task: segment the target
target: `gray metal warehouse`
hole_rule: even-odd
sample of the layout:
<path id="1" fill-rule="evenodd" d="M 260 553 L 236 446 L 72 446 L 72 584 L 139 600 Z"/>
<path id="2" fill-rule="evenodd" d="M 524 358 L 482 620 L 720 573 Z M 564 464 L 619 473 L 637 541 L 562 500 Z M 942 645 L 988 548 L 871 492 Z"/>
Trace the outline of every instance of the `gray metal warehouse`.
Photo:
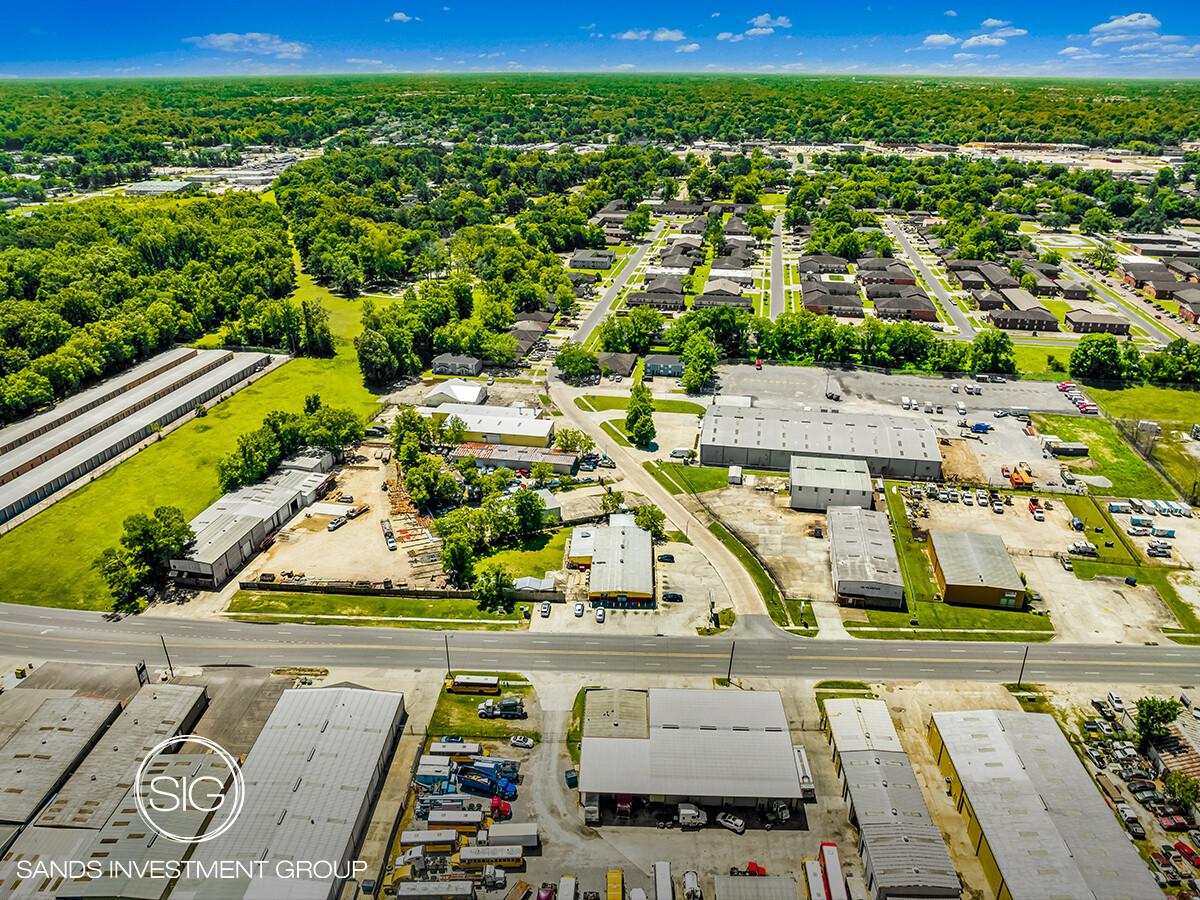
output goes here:
<path id="1" fill-rule="evenodd" d="M 754 469 L 788 470 L 793 456 L 800 454 L 827 457 L 855 457 L 864 459 L 872 476 L 911 479 L 937 479 L 941 477 L 942 461 L 935 431 L 925 420 L 911 417 L 793 411 L 759 408 L 734 408 L 715 404 L 706 411 L 701 430 L 700 461 L 703 466 L 725 467 L 736 465 Z"/>
<path id="2" fill-rule="evenodd" d="M 851 820 L 859 829 L 859 852 L 864 864 L 864 877 L 873 900 L 899 900 L 903 898 L 959 898 L 963 889 L 938 826 L 931 819 L 919 782 L 899 738 L 884 700 L 835 699 L 824 701 L 823 725 L 828 736 Z"/>
<path id="3" fill-rule="evenodd" d="M 303 449 L 295 458 L 296 469 L 289 460 L 281 464 L 280 471 L 257 483 L 244 486 L 221 497 L 189 523 L 196 536 L 184 556 L 170 560 L 170 577 L 182 583 L 217 588 L 223 584 L 249 559 L 257 553 L 264 540 L 299 512 L 319 498 L 330 477 L 326 474 L 331 460 L 327 453 L 317 465 L 318 471 L 310 471 L 315 459 Z"/>
<path id="4" fill-rule="evenodd" d="M 586 694 L 578 784 L 581 794 L 596 794 L 602 809 L 623 797 L 653 803 L 693 802 L 711 806 L 754 806 L 780 799 L 793 806 L 803 798 L 796 756 L 780 694 L 770 691 L 729 691 L 662 689 L 644 691 L 596 689 Z"/>
<path id="5" fill-rule="evenodd" d="M 810 511 L 823 511 L 831 506 L 857 506 L 867 510 L 873 507 L 873 485 L 866 463 L 862 459 L 799 455 L 791 457 L 789 472 L 790 507 L 794 509 Z"/>
<path id="6" fill-rule="evenodd" d="M 149 684 L 142 687 L 104 734 L 103 739 L 87 756 L 38 818 L 37 825 L 49 827 L 100 829 L 122 801 L 142 760 L 155 745 L 168 737 L 189 732 L 208 704 L 207 689 L 201 686 L 166 684 Z"/>
<path id="7" fill-rule="evenodd" d="M 904 585 L 891 528 L 886 514 L 857 507 L 840 506 L 828 508 L 826 512 L 830 543 L 830 551 L 835 597 L 843 605 L 899 609 L 904 607 Z"/>
<path id="8" fill-rule="evenodd" d="M 0 523 L 8 521 L 150 436 L 156 426 L 164 426 L 193 410 L 196 405 L 217 396 L 242 381 L 267 363 L 268 355 L 259 353 L 239 354 L 195 380 L 174 390 L 164 397 L 57 455 L 0 488 Z"/>
<path id="9" fill-rule="evenodd" d="M 0 749 L 0 822 L 21 826 L 32 819 L 48 798 L 59 789 L 96 743 L 104 731 L 120 714 L 120 704 L 114 700 L 90 697 L 65 697 L 45 700 L 13 731 Z M 0 710 L 5 710 L 9 704 L 0 704 Z"/>
<path id="10" fill-rule="evenodd" d="M 403 726 L 405 711 L 403 694 L 345 686 L 285 690 L 242 766 L 246 799 L 236 822 L 223 834 L 198 846 L 191 858 L 208 866 L 219 860 L 265 861 L 265 877 L 253 879 L 180 879 L 171 900 L 241 900 L 248 897 L 293 897 L 308 900 L 332 900 L 340 895 L 344 878 L 275 879 L 276 866 L 297 860 L 332 861 L 340 865 L 354 859 L 366 831 L 372 809 L 388 769 Z M 209 828 L 220 827 L 229 813 L 220 810 Z"/>

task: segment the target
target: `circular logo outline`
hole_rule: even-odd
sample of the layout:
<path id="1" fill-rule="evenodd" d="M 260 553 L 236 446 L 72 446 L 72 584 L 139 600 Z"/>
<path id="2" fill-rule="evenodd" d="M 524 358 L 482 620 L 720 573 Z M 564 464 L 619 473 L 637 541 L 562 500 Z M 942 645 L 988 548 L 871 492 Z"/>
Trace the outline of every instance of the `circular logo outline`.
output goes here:
<path id="1" fill-rule="evenodd" d="M 143 760 L 138 769 L 134 784 L 134 792 L 136 804 L 143 821 L 164 838 L 181 843 L 202 843 L 218 837 L 227 831 L 239 817 L 244 803 L 245 795 L 244 779 L 236 760 L 221 746 L 210 739 L 196 735 L 179 735 L 163 741 L 152 749 Z M 191 742 L 199 744 L 208 748 L 221 757 L 229 767 L 233 775 L 233 789 L 236 793 L 235 807 L 232 813 L 220 827 L 202 835 L 190 837 L 182 837 L 165 830 L 154 821 L 146 807 L 142 791 L 142 783 L 147 767 L 156 756 L 168 747 Z"/>

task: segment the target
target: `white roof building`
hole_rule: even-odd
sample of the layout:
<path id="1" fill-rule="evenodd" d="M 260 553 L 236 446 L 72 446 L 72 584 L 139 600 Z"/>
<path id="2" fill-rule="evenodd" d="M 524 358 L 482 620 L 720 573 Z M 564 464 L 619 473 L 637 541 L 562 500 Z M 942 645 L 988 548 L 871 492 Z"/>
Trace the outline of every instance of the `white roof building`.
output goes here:
<path id="1" fill-rule="evenodd" d="M 487 397 L 487 387 L 485 383 L 456 378 L 438 383 L 424 398 L 424 406 L 437 407 L 443 403 L 470 404 L 481 404 Z"/>

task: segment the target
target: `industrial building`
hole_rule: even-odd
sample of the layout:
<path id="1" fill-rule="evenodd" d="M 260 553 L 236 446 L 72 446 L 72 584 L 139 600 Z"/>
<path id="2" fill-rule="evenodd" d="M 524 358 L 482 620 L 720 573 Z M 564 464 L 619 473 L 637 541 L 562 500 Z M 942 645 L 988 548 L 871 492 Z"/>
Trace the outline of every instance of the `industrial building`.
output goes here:
<path id="1" fill-rule="evenodd" d="M 132 385 L 113 398 L 21 443 L 0 456 L 0 485 L 6 484 L 56 457 L 125 418 L 129 417 L 233 358 L 233 354 L 226 351 L 192 351 L 192 357 L 137 385 Z"/>
<path id="2" fill-rule="evenodd" d="M 279 471 L 257 483 L 241 487 L 220 498 L 189 522 L 196 537 L 180 557 L 170 560 L 170 577 L 181 583 L 198 585 L 214 589 L 224 584 L 240 567 L 263 547 L 265 541 L 296 514 L 323 496 L 332 484 L 332 476 L 327 474 L 331 460 L 327 454 L 318 461 L 301 452 L 294 467 L 286 460 L 280 464 Z"/>
<path id="3" fill-rule="evenodd" d="M 1100 900 L 1142 900 L 1163 894 L 1052 715 L 1019 711 L 973 710 L 932 713 L 928 734 L 931 749 L 996 900 L 1024 900 L 1028 898 L 1085 897 Z"/>
<path id="4" fill-rule="evenodd" d="M 793 456 L 800 454 L 812 456 L 863 459 L 873 477 L 933 480 L 941 478 L 942 462 L 935 430 L 924 419 L 906 416 L 829 413 L 760 408 L 735 408 L 714 404 L 706 412 L 701 429 L 700 459 L 701 465 L 725 468 L 733 464 L 753 469 L 789 470 Z"/>
<path id="5" fill-rule="evenodd" d="M 691 802 L 716 806 L 751 806 L 782 800 L 793 806 L 803 797 L 798 766 L 781 697 L 777 692 L 652 689 L 647 691 L 596 689 L 586 692 L 578 789 L 586 797 L 593 794 L 603 813 L 615 804 Z"/>
<path id="6" fill-rule="evenodd" d="M 932 820 L 915 773 L 901 743 L 884 701 L 869 699 L 834 699 L 825 701 L 822 724 L 830 745 L 851 821 L 859 830 L 859 853 L 863 861 L 865 881 L 873 900 L 899 900 L 903 898 L 959 898 L 963 889 L 939 829 Z"/>
<path id="7" fill-rule="evenodd" d="M 532 407 L 505 407 L 455 403 L 444 403 L 434 408 L 422 407 L 417 410 L 423 416 L 444 423 L 455 417 L 464 424 L 464 439 L 469 442 L 523 446 L 545 448 L 551 443 L 554 433 L 554 423 L 552 417 L 539 415 L 541 411 Z"/>
<path id="8" fill-rule="evenodd" d="M 27 708 L 6 702 L 0 705 L 0 719 L 20 719 L 20 725 L 12 721 L 5 730 L 10 733 L 0 750 L 0 823 L 22 826 L 32 819 L 50 796 L 56 793 L 95 745 L 104 731 L 120 714 L 120 704 L 113 700 L 91 697 L 63 697 L 43 700 L 31 713 Z"/>
<path id="9" fill-rule="evenodd" d="M 930 531 L 928 545 L 936 580 L 944 602 L 968 605 L 1022 609 L 1025 604 L 1025 586 L 1010 558 L 1002 538 L 996 535 L 963 532 Z"/>
<path id="10" fill-rule="evenodd" d="M 181 193 L 193 185 L 190 181 L 147 180 L 130 184 L 125 189 L 125 194 L 131 196 L 160 196 Z"/>
<path id="11" fill-rule="evenodd" d="M 40 866 L 48 868 L 53 864 L 61 867 L 65 861 L 78 859 L 93 837 L 94 832 L 82 829 L 49 828 L 32 826 L 24 829 L 0 859 L 0 896 L 7 900 L 58 900 L 60 890 L 71 888 L 72 882 L 63 874 L 56 872 L 47 877 L 38 878 L 22 877 L 22 868 Z"/>
<path id="12" fill-rule="evenodd" d="M 609 526 L 592 527 L 593 552 L 589 576 L 589 598 L 594 605 L 622 608 L 650 607 L 654 601 L 653 540 L 649 532 L 635 526 Z"/>
<path id="13" fill-rule="evenodd" d="M 103 739 L 87 756 L 38 818 L 37 824 L 44 827 L 100 829 L 122 802 L 142 761 L 159 742 L 178 734 L 188 734 L 208 704 L 207 689 L 201 686 L 166 684 L 150 685 L 142 687 L 104 734 Z"/>
<path id="14" fill-rule="evenodd" d="M 904 583 L 889 521 L 884 513 L 852 506 L 835 506 L 826 510 L 834 590 L 838 602 L 843 605 L 890 609 L 904 609 Z"/>
<path id="15" fill-rule="evenodd" d="M 714 892 L 715 900 L 795 900 L 799 897 L 796 879 L 789 876 L 762 876 L 750 878 L 727 875 L 716 875 L 714 881 Z"/>
<path id="16" fill-rule="evenodd" d="M 86 390 L 73 394 L 47 411 L 34 415 L 0 430 L 0 454 L 5 454 L 22 444 L 37 437 L 149 380 L 198 355 L 198 351 L 191 348 L 176 348 L 159 354 Z"/>
<path id="17" fill-rule="evenodd" d="M 289 897 L 307 900 L 332 900 L 340 895 L 344 879 L 337 876 L 281 879 L 275 876 L 277 864 L 296 860 L 331 861 L 344 871 L 347 863 L 355 859 L 406 718 L 402 693 L 369 690 L 349 685 L 284 691 L 241 768 L 245 786 L 245 803 L 231 828 L 218 837 L 198 845 L 191 859 L 209 865 L 219 860 L 265 861 L 264 878 L 247 879 L 180 879 L 171 900 L 243 900 L 247 898 Z M 219 828 L 231 812 L 219 809 L 210 827 Z"/>
<path id="18" fill-rule="evenodd" d="M 437 407 L 444 403 L 475 405 L 483 403 L 487 396 L 487 387 L 484 382 L 472 381 L 459 378 L 453 378 L 439 383 L 425 396 L 423 405 L 429 407 Z"/>
<path id="19" fill-rule="evenodd" d="M 161 900 L 169 893 L 170 882 L 165 878 L 137 877 L 121 872 L 119 866 L 164 866 L 181 861 L 192 850 L 188 843 L 163 839 L 153 830 L 148 828 L 138 809 L 132 784 L 107 822 L 97 831 L 91 832 L 90 843 L 76 850 L 72 858 L 86 861 L 99 860 L 105 874 L 97 878 L 83 878 L 64 883 L 55 894 L 57 900 Z M 206 785 L 206 792 L 221 792 L 228 788 L 231 773 L 223 759 L 215 753 L 160 754 L 148 765 L 142 781 L 145 791 L 155 778 L 162 776 L 192 779 L 193 784 L 202 779 L 214 779 L 218 787 Z M 214 813 L 190 807 L 183 807 L 155 813 L 155 822 L 176 836 L 193 837 L 204 833 Z"/>
<path id="20" fill-rule="evenodd" d="M 579 464 L 579 454 L 551 449 L 535 448 L 519 446 L 469 442 L 461 445 L 454 451 L 453 457 L 456 461 L 470 456 L 475 459 L 477 467 L 504 467 L 512 471 L 528 471 L 534 463 L 544 462 L 550 464 L 555 474 L 574 474 Z"/>
<path id="21" fill-rule="evenodd" d="M 162 397 L 66 449 L 0 488 L 0 523 L 9 521 L 105 463 L 146 439 L 158 429 L 193 411 L 195 407 L 223 393 L 266 365 L 271 357 L 258 353 L 240 353 L 193 380 L 179 386 Z M 76 416 L 61 427 L 80 428 L 86 423 Z M 99 409 L 85 413 L 89 417 Z"/>
<path id="22" fill-rule="evenodd" d="M 791 457 L 789 472 L 790 505 L 794 510 L 823 511 L 831 506 L 856 506 L 866 509 L 872 508 L 874 503 L 873 485 L 866 463 L 861 459 L 800 455 Z"/>

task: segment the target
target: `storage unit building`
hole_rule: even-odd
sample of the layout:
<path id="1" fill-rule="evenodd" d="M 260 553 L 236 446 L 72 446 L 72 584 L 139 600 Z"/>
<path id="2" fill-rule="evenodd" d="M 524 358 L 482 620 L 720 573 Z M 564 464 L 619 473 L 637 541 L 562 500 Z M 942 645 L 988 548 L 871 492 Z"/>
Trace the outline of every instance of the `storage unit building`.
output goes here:
<path id="1" fill-rule="evenodd" d="M 889 522 L 884 513 L 852 506 L 829 507 L 826 512 L 830 543 L 830 554 L 835 595 L 839 603 L 844 605 L 891 609 L 904 609 L 904 583 Z"/>

